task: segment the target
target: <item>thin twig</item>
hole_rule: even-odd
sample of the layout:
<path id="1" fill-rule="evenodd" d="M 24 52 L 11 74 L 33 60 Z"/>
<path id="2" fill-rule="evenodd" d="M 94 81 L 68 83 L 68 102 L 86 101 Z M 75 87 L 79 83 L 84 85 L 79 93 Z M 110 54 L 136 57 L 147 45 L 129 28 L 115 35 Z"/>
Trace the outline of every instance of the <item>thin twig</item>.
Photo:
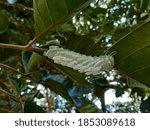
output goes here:
<path id="1" fill-rule="evenodd" d="M 33 12 L 35 10 L 33 8 L 25 6 L 22 4 L 17 3 L 11 4 L 5 2 L 0 0 L 0 4 L 2 4 L 9 7 L 15 7 L 22 8 L 24 10 L 28 10 Z"/>
<path id="2" fill-rule="evenodd" d="M 24 50 L 29 51 L 35 51 L 38 52 L 36 51 L 41 52 L 47 51 L 47 49 L 41 48 L 36 47 L 38 48 L 36 48 L 23 46 L 19 45 L 9 44 L 4 43 L 0 43 L 0 48 L 6 48 L 19 50 L 26 51 Z"/>
<path id="3" fill-rule="evenodd" d="M 15 96 L 4 90 L 0 88 L 0 93 L 2 93 L 11 98 L 18 102 L 20 102 L 20 101 L 19 97 Z"/>
<path id="4" fill-rule="evenodd" d="M 8 97 L 9 97 L 13 99 L 21 104 L 22 112 L 24 112 L 24 101 L 23 101 L 21 96 L 15 96 L 10 93 L 6 91 L 1 88 L 0 89 L 0 93 L 1 93 L 7 96 Z"/>
<path id="5" fill-rule="evenodd" d="M 26 46 L 26 48 L 30 48 L 37 40 L 49 30 L 59 24 L 65 20 L 64 18 L 66 17 L 63 17 L 63 18 L 51 25 L 49 27 L 42 31 L 33 38 L 34 39 L 30 41 Z"/>
<path id="6" fill-rule="evenodd" d="M 0 62 L 0 67 L 8 68 L 9 69 L 15 72 L 24 76 L 27 76 L 28 78 L 29 74 L 25 74 L 19 71 L 18 71 L 15 69 L 5 64 L 1 63 Z"/>
<path id="7" fill-rule="evenodd" d="M 8 88 L 10 87 L 10 85 L 2 80 L 0 80 L 0 84 Z"/>
<path id="8" fill-rule="evenodd" d="M 47 98 L 48 108 L 47 112 L 51 113 L 53 111 L 54 104 L 55 104 L 54 97 L 55 97 L 55 93 L 52 91 L 49 93 L 49 89 L 47 88 L 46 98 Z M 50 94 L 50 95 L 49 95 Z"/>
<path id="9" fill-rule="evenodd" d="M 34 11 L 34 9 L 30 7 L 24 6 L 23 4 L 15 3 L 14 6 L 18 7 L 22 7 L 20 8 L 31 11 Z"/>

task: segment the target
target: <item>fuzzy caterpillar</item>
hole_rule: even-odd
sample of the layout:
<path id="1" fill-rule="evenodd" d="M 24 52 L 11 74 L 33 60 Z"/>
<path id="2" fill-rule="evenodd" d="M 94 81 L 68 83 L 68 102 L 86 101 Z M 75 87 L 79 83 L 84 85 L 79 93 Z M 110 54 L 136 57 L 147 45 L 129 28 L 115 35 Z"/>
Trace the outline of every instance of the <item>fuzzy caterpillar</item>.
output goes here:
<path id="1" fill-rule="evenodd" d="M 54 63 L 69 67 L 75 69 L 73 70 L 77 70 L 81 73 L 85 73 L 87 75 L 97 75 L 105 71 L 109 71 L 113 68 L 114 64 L 114 58 L 110 55 L 105 55 L 97 57 L 98 56 L 91 57 L 93 56 L 88 56 L 78 53 L 62 48 L 61 48 L 57 46 L 50 46 L 49 50 L 46 52 L 46 56 L 51 59 L 54 60 Z"/>

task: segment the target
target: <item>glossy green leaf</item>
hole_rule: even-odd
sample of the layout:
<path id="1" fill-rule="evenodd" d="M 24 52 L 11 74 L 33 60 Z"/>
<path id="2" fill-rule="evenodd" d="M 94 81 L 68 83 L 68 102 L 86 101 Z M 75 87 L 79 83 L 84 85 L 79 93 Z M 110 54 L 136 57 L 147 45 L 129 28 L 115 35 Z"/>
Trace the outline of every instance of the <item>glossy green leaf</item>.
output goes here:
<path id="1" fill-rule="evenodd" d="M 148 20 L 142 24 L 138 27 L 123 37 L 112 46 L 109 50 L 111 52 L 116 52 L 116 55 L 114 56 L 115 60 L 115 68 L 119 70 L 124 74 L 134 79 L 139 81 L 148 86 L 150 85 L 150 58 L 149 60 L 150 54 L 150 20 Z"/>
<path id="2" fill-rule="evenodd" d="M 48 30 L 53 28 L 57 25 L 63 22 L 68 18 L 74 15 L 74 13 L 79 11 L 85 7 L 89 5 L 89 3 L 93 0 L 34 0 L 33 2 L 34 12 L 35 26 L 35 30 L 36 34 L 37 34 L 44 31 L 48 31 Z"/>

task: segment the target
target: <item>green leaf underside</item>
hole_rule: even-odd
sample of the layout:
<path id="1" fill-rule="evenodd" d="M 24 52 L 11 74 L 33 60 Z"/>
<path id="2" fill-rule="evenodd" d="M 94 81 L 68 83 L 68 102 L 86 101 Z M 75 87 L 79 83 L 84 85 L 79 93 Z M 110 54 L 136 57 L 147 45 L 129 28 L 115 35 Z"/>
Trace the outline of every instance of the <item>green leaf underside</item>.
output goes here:
<path id="1" fill-rule="evenodd" d="M 57 65 L 57 64 L 53 66 L 57 67 L 55 68 L 62 71 L 59 71 L 65 74 L 73 80 L 75 80 L 73 81 L 81 84 L 84 85 L 89 85 L 87 81 L 85 79 L 85 74 L 81 73 L 77 72 L 79 71 L 74 70 L 71 68 L 59 65 Z"/>
<path id="2" fill-rule="evenodd" d="M 70 101 L 72 101 L 69 95 L 68 94 L 66 87 L 63 83 L 64 82 L 60 83 L 55 80 L 57 79 L 58 81 L 57 76 L 53 76 L 53 78 L 49 80 L 45 83 L 44 84 L 44 85 L 52 90 L 63 97 L 64 98 Z"/>
<path id="3" fill-rule="evenodd" d="M 73 14 L 74 13 L 80 9 L 81 9 L 85 6 L 90 5 L 88 4 L 92 1 L 90 0 L 54 0 L 34 0 L 33 3 L 34 11 L 35 29 L 36 34 L 37 34 L 43 31 L 46 31 L 53 28 L 54 27 L 58 24 L 64 22 L 66 18 L 72 16 Z M 78 8 L 79 7 L 81 8 Z"/>
<path id="4" fill-rule="evenodd" d="M 115 68 L 120 70 L 128 75 L 128 76 L 140 81 L 147 85 L 150 85 L 150 58 L 149 60 L 150 54 L 150 20 L 148 20 L 134 30 L 129 33 L 122 38 L 108 50 L 112 52 L 115 51 L 118 53 L 114 56 L 115 60 Z"/>
<path id="5" fill-rule="evenodd" d="M 74 34 L 75 33 L 71 33 L 66 43 L 65 42 L 65 47 L 70 50 L 81 53 L 82 54 L 90 55 L 94 56 L 98 55 L 97 56 L 101 55 L 103 51 L 99 44 L 95 42 L 94 41 L 92 38 L 87 35 L 83 36 L 79 36 Z"/>

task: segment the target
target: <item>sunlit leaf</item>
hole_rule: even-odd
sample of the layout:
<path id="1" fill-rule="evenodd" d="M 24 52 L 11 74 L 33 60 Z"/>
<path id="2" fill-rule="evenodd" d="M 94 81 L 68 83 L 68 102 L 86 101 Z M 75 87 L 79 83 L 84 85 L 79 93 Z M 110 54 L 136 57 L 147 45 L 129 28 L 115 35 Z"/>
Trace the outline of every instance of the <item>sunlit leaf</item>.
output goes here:
<path id="1" fill-rule="evenodd" d="M 139 81 L 148 86 L 150 85 L 150 59 L 149 61 L 150 53 L 150 36 L 149 38 L 150 32 L 149 33 L 150 27 L 150 20 L 147 20 L 147 21 L 123 37 L 112 46 L 109 50 L 109 51 L 114 52 L 116 52 L 116 55 L 114 56 L 115 60 L 115 68 L 126 74 L 130 77 L 134 79 Z"/>

